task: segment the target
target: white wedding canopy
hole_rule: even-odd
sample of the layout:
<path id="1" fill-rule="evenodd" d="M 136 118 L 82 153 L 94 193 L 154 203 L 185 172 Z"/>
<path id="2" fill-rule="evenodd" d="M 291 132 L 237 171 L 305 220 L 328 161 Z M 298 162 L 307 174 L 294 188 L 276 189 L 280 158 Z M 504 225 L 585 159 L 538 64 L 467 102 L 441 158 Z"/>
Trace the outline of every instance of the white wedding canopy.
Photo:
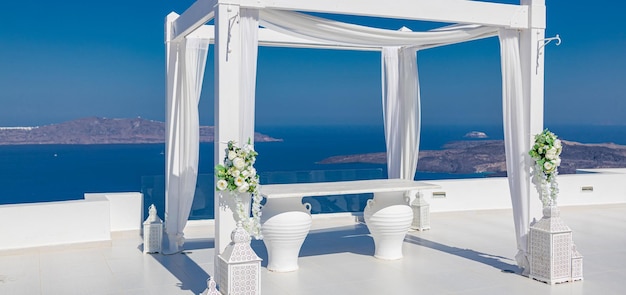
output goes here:
<path id="1" fill-rule="evenodd" d="M 531 217 L 539 217 L 540 205 L 530 188 L 530 159 L 527 154 L 532 136 L 543 129 L 543 56 L 537 51 L 545 30 L 545 0 L 521 0 L 520 5 L 461 0 L 391 0 L 387 1 L 335 0 L 198 0 L 181 15 L 170 13 L 166 20 L 167 74 L 167 91 L 166 230 L 171 252 L 180 251 L 184 241 L 182 231 L 188 218 L 196 183 L 198 159 L 198 104 L 209 42 L 215 41 L 215 164 L 223 159 L 226 142 L 233 140 L 241 143 L 253 139 L 257 46 L 280 46 L 304 48 L 333 48 L 351 50 L 376 50 L 381 52 L 382 76 L 382 106 L 384 118 L 389 177 L 413 179 L 416 171 L 420 136 L 420 99 L 417 72 L 416 52 L 423 49 L 495 36 L 500 38 L 502 72 L 503 114 L 507 168 L 517 241 L 517 260 L 520 267 L 528 270 L 527 239 Z M 394 31 L 337 22 L 297 12 L 315 12 L 432 21 L 457 24 L 426 32 L 412 32 L 406 29 Z M 231 210 L 224 206 L 216 192 L 215 197 L 216 249 L 220 254 L 229 242 L 229 235 L 235 225 Z M 213 18 L 215 26 L 205 25 Z"/>

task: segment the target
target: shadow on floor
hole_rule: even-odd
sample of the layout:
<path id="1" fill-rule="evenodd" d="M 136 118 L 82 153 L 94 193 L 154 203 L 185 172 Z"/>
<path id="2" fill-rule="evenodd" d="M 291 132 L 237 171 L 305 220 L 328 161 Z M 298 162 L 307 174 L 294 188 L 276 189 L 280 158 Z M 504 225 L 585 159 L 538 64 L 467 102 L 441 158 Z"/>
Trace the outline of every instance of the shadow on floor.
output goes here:
<path id="1" fill-rule="evenodd" d="M 185 242 L 183 251 L 172 254 L 165 254 L 161 253 L 151 254 L 153 258 L 157 261 L 181 282 L 177 286 L 184 291 L 190 290 L 195 294 L 200 294 L 207 288 L 206 281 L 210 275 L 205 271 L 193 260 L 186 255 L 193 253 L 191 252 L 194 250 L 205 249 L 214 247 L 214 239 L 188 239 Z M 143 251 L 143 244 L 138 246 L 138 250 Z"/>
<path id="2" fill-rule="evenodd" d="M 428 240 L 412 235 L 407 235 L 404 241 L 410 243 L 426 247 L 461 257 L 478 262 L 488 265 L 501 270 L 503 272 L 507 272 L 521 274 L 521 269 L 516 265 L 504 262 L 503 260 L 512 261 L 509 258 L 500 256 L 492 255 L 472 250 L 473 249 L 464 249 L 450 246 Z"/>
<path id="3" fill-rule="evenodd" d="M 356 224 L 352 226 L 337 227 L 332 229 L 314 230 L 310 231 L 303 244 L 300 251 L 299 257 L 324 255 L 342 252 L 348 252 L 368 256 L 374 255 L 374 243 L 365 224 Z M 266 267 L 268 258 L 267 250 L 262 240 L 252 240 L 251 246 L 258 256 L 263 259 L 262 266 Z"/>
<path id="4" fill-rule="evenodd" d="M 196 239 L 186 240 L 184 246 L 185 251 L 213 248 L 215 247 L 215 243 L 213 238 L 208 238 L 206 239 Z"/>
<path id="5" fill-rule="evenodd" d="M 370 256 L 374 255 L 374 242 L 365 224 L 356 224 L 353 226 L 346 226 L 329 229 L 311 231 L 305 240 L 300 251 L 299 257 L 324 255 L 341 252 L 349 252 L 362 255 Z M 504 262 L 512 260 L 506 257 L 497 256 L 472 250 L 449 246 L 412 235 L 407 235 L 404 241 L 406 242 L 444 252 L 488 265 L 501 270 L 503 272 L 521 274 L 521 270 L 517 265 Z M 259 257 L 263 259 L 262 266 L 267 267 L 267 251 L 265 246 L 261 240 L 253 240 L 251 244 L 252 247 Z"/>

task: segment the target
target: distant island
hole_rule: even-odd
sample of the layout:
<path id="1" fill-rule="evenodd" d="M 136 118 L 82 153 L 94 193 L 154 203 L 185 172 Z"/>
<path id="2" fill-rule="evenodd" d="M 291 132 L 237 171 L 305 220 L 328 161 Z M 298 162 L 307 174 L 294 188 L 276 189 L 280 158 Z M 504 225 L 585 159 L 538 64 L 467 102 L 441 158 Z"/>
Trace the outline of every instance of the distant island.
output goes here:
<path id="1" fill-rule="evenodd" d="M 52 144 L 128 144 L 165 143 L 165 123 L 141 118 L 125 119 L 94 117 L 88 117 L 61 123 L 35 127 L 0 127 L 0 145 Z M 214 126 L 200 126 L 200 142 L 214 142 Z M 255 142 L 283 141 L 267 135 L 255 132 Z"/>
<path id="2" fill-rule="evenodd" d="M 442 150 L 423 150 L 419 152 L 418 171 L 424 171 L 441 173 L 460 174 L 486 173 L 492 176 L 506 176 L 506 168 L 504 144 L 502 140 L 468 140 L 452 142 L 445 145 Z M 586 144 L 563 140 L 562 162 L 558 173 L 567 174 L 573 174 L 578 169 L 609 168 L 626 168 L 626 146 L 611 143 L 599 144 Z M 361 163 L 386 164 L 386 152 L 364 154 L 336 156 L 324 159 L 318 163 L 322 164 Z"/>
<path id="3" fill-rule="evenodd" d="M 130 144 L 165 143 L 165 123 L 141 118 L 127 119 L 119 119 L 96 117 L 89 117 L 56 124 L 34 127 L 0 127 L 0 145 L 55 144 Z M 482 140 L 484 132 L 474 131 L 466 134 L 467 140 L 451 142 L 443 146 L 441 150 L 421 150 L 419 154 L 418 171 L 459 174 L 485 173 L 492 176 L 506 176 L 506 167 L 503 140 Z M 563 140 L 562 162 L 558 172 L 565 174 L 575 173 L 576 169 L 609 168 L 626 168 L 626 146 L 609 143 L 601 144 L 586 144 Z M 336 156 L 324 159 L 317 163 L 326 164 L 361 163 L 386 164 L 386 152 Z M 200 142 L 214 142 L 214 126 L 200 126 Z M 283 140 L 259 133 L 255 133 L 255 142 L 270 142 Z"/>
<path id="4" fill-rule="evenodd" d="M 475 139 L 484 139 L 488 138 L 488 135 L 486 133 L 478 131 L 472 131 L 467 133 L 463 136 L 466 138 Z"/>

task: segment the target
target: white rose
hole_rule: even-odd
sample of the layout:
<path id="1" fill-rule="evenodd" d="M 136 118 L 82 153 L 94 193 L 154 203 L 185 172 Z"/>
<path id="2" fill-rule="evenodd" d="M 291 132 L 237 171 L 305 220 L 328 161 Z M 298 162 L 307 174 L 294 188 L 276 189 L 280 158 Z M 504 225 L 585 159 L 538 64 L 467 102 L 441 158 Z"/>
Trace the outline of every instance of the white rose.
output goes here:
<path id="1" fill-rule="evenodd" d="M 235 184 L 237 187 L 241 187 L 241 186 L 246 183 L 245 182 L 243 178 L 241 177 L 236 177 L 235 180 Z"/>
<path id="2" fill-rule="evenodd" d="M 560 149 L 562 148 L 562 144 L 561 140 L 558 139 L 554 141 L 554 146 L 556 149 Z"/>
<path id="3" fill-rule="evenodd" d="M 257 172 L 255 168 L 253 167 L 249 167 L 250 176 L 253 177 L 255 176 Z"/>
<path id="4" fill-rule="evenodd" d="M 247 170 L 243 170 L 242 172 L 241 170 L 241 176 L 245 178 L 249 176 L 250 174 L 251 173 Z"/>
<path id="5" fill-rule="evenodd" d="M 557 149 L 553 147 L 548 150 L 547 150 L 546 154 L 546 158 L 550 160 L 555 160 L 557 157 Z"/>
<path id="6" fill-rule="evenodd" d="M 544 166 L 545 171 L 550 173 L 555 167 L 553 163 L 549 161 L 546 161 L 543 166 Z"/>
<path id="7" fill-rule="evenodd" d="M 242 193 L 247 192 L 249 188 L 249 185 L 248 184 L 244 182 L 241 186 L 238 187 L 238 191 Z"/>
<path id="8" fill-rule="evenodd" d="M 560 158 L 557 158 L 555 162 L 555 164 L 557 167 L 560 166 L 561 160 Z"/>
<path id="9" fill-rule="evenodd" d="M 237 155 L 236 152 L 231 150 L 231 151 L 228 152 L 228 159 L 232 161 Z"/>
<path id="10" fill-rule="evenodd" d="M 243 169 L 245 165 L 245 161 L 241 158 L 240 157 L 236 157 L 233 161 L 233 166 L 239 170 Z"/>
<path id="11" fill-rule="evenodd" d="M 235 168 L 231 168 L 230 170 L 229 168 L 229 174 L 234 177 L 239 177 L 241 173 L 240 172 L 239 170 Z"/>
<path id="12" fill-rule="evenodd" d="M 220 179 L 219 181 L 218 179 L 217 185 L 217 189 L 221 191 L 225 190 L 228 186 L 228 184 L 226 180 L 222 179 Z"/>
<path id="13" fill-rule="evenodd" d="M 254 177 L 252 177 L 249 182 L 251 185 L 257 185 L 258 183 L 258 178 Z"/>

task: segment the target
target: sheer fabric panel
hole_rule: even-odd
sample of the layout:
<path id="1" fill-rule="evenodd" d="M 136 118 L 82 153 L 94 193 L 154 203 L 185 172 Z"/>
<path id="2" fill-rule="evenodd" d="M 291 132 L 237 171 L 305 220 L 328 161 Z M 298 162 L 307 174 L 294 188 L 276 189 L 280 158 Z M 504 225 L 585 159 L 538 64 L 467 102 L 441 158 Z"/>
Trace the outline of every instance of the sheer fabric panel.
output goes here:
<path id="1" fill-rule="evenodd" d="M 530 184 L 530 167 L 527 166 L 530 146 L 529 119 L 523 98 L 524 97 L 519 46 L 519 32 L 515 30 L 503 30 L 500 33 L 502 76 L 503 102 L 503 120 L 505 149 L 507 172 L 513 211 L 518 251 L 516 258 L 519 267 L 529 270 L 528 249 L 528 236 L 530 228 L 529 212 Z"/>
<path id="2" fill-rule="evenodd" d="M 260 11 L 260 22 L 263 26 L 282 33 L 311 40 L 334 43 L 334 44 L 388 47 L 393 46 L 429 46 L 447 44 L 497 35 L 497 28 L 469 25 L 449 27 L 445 29 L 422 32 L 415 32 L 399 30 L 390 30 L 363 26 L 331 20 L 295 12 L 264 9 Z"/>
<path id="3" fill-rule="evenodd" d="M 240 92 L 243 98 L 242 102 L 243 104 L 240 110 L 242 112 L 240 117 L 243 121 L 240 127 L 240 133 L 242 137 L 239 143 L 243 144 L 249 141 L 254 142 L 255 108 L 256 75 L 257 69 L 258 41 L 259 10 L 241 8 L 240 13 L 241 39 L 242 60 L 241 58 L 241 87 Z"/>
<path id="4" fill-rule="evenodd" d="M 382 49 L 383 95 L 383 109 L 387 155 L 388 178 L 414 179 L 418 160 L 420 133 L 420 101 L 417 68 L 416 53 L 414 49 L 397 47 L 387 47 Z"/>
<path id="5" fill-rule="evenodd" d="M 169 242 L 169 252 L 180 252 L 184 243 L 183 231 L 189 216 L 195 192 L 198 170 L 199 144 L 199 123 L 198 106 L 208 51 L 209 39 L 188 38 L 178 46 L 177 77 L 172 90 L 174 95 L 169 96 L 171 109 L 168 118 L 168 129 L 166 148 L 167 152 L 166 167 L 166 220 L 165 229 Z"/>

